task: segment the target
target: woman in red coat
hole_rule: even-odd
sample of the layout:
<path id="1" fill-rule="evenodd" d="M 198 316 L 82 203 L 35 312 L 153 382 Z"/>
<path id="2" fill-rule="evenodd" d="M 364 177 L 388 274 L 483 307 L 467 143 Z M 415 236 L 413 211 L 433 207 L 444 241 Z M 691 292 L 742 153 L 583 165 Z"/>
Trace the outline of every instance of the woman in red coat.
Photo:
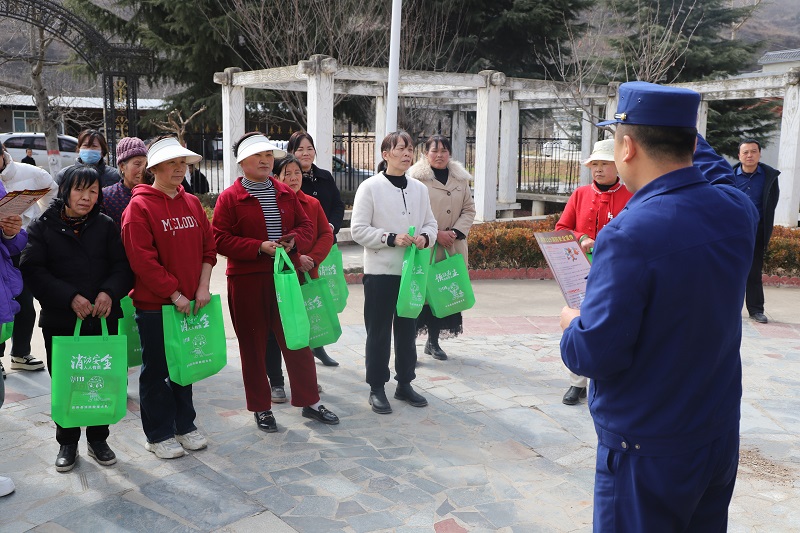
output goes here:
<path id="1" fill-rule="evenodd" d="M 276 162 L 275 172 L 277 179 L 289 187 L 296 195 L 302 207 L 312 223 L 314 239 L 308 254 L 299 254 L 292 259 L 303 282 L 304 278 L 303 272 L 308 272 L 313 279 L 318 278 L 318 266 L 327 256 L 334 242 L 333 233 L 323 209 L 319 201 L 301 191 L 302 179 L 302 172 L 300 164 L 297 158 L 290 154 Z M 277 403 L 283 403 L 287 399 L 284 387 L 284 379 L 281 366 L 281 352 L 274 337 L 271 334 L 267 349 L 267 372 L 272 389 L 272 400 Z M 338 362 L 332 361 L 336 364 L 327 366 L 338 366 Z M 316 350 L 312 350 L 318 358 Z"/>
<path id="2" fill-rule="evenodd" d="M 267 339 L 271 330 L 286 356 L 287 371 L 292 385 L 292 405 L 303 407 L 302 416 L 328 424 L 338 424 L 338 417 L 320 403 L 313 355 L 310 349 L 287 350 L 278 310 L 273 275 L 274 258 L 278 247 L 284 248 L 290 255 L 309 253 L 314 241 L 313 227 L 297 197 L 290 188 L 271 177 L 275 154 L 286 155 L 283 151 L 272 145 L 264 135 L 257 133 L 247 133 L 234 145 L 234 155 L 245 174 L 219 195 L 214 212 L 213 229 L 219 253 L 228 257 L 228 302 L 232 320 L 239 342 L 243 377 L 248 411 L 253 411 L 257 427 L 268 432 L 277 432 L 277 425 L 271 409 L 271 391 L 266 369 Z"/>

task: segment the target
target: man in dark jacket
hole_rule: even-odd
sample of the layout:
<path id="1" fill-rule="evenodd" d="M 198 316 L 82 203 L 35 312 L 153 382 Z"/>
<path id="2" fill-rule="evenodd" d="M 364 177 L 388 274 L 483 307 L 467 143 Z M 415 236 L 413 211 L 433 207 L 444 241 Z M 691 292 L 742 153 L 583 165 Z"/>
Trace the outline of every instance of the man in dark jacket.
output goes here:
<path id="1" fill-rule="evenodd" d="M 764 313 L 764 297 L 762 281 L 762 271 L 764 256 L 773 230 L 775 209 L 779 198 L 779 187 L 778 178 L 780 171 L 760 162 L 761 146 L 756 139 L 743 139 L 739 146 L 739 162 L 734 168 L 735 186 L 746 193 L 759 211 L 759 221 L 752 264 L 747 280 L 745 303 L 751 319 L 759 323 L 767 323 L 768 320 Z"/>

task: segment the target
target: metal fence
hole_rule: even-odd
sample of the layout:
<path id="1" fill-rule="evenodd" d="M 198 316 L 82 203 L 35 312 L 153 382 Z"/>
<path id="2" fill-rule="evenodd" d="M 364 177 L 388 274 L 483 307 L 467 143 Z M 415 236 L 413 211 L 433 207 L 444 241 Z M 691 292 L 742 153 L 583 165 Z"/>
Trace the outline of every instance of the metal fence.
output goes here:
<path id="1" fill-rule="evenodd" d="M 551 194 L 569 194 L 580 185 L 580 145 L 553 138 L 527 138 L 521 137 L 519 141 L 517 184 L 518 191 Z M 374 154 L 374 134 L 350 132 L 333 136 L 334 153 L 331 171 L 340 190 L 346 193 L 354 193 L 360 183 L 374 174 L 377 164 Z M 220 134 L 206 133 L 186 133 L 187 148 L 204 156 L 199 168 L 207 179 L 211 192 L 219 192 L 225 188 L 225 179 L 222 162 L 222 139 Z M 466 156 L 463 162 L 468 171 L 474 174 L 475 156 L 475 137 L 467 137 Z M 422 157 L 422 142 L 416 147 L 417 157 Z"/>

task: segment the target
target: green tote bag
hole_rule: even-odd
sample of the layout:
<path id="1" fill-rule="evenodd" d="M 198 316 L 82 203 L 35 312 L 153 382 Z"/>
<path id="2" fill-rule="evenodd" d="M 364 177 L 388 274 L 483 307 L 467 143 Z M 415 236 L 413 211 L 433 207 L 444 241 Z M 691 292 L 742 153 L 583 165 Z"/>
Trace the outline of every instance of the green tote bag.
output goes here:
<path id="1" fill-rule="evenodd" d="M 335 343 L 341 335 L 342 331 L 336 310 L 332 302 L 327 281 L 321 278 L 313 280 L 306 271 L 305 276 L 305 282 L 301 287 L 310 326 L 309 347 L 315 348 Z"/>
<path id="2" fill-rule="evenodd" d="M 62 427 L 109 425 L 119 421 L 125 416 L 127 407 L 127 341 L 124 335 L 109 336 L 105 317 L 101 318 L 102 336 L 80 336 L 82 320 L 77 320 L 73 336 L 56 336 L 52 338 L 51 393 L 51 407 L 52 419 Z"/>
<path id="3" fill-rule="evenodd" d="M 425 303 L 428 270 L 430 261 L 430 249 L 419 249 L 414 244 L 405 250 L 398 297 L 396 307 L 397 316 L 408 318 L 417 318 Z M 415 227 L 410 226 L 408 234 L 414 236 Z"/>
<path id="4" fill-rule="evenodd" d="M 135 309 L 132 301 L 130 297 L 126 296 L 120 302 L 124 316 L 119 321 L 119 331 L 121 335 L 125 335 L 127 339 L 127 350 L 128 360 L 127 367 L 141 366 L 142 362 L 142 353 L 141 342 L 138 330 L 138 326 L 135 320 Z"/>
<path id="5" fill-rule="evenodd" d="M 324 279 L 328 284 L 329 293 L 336 312 L 340 313 L 345 309 L 349 292 L 344 274 L 343 267 L 342 253 L 339 249 L 337 244 L 334 244 L 328 255 L 320 264 L 318 268 L 318 274 L 320 279 Z"/>
<path id="6" fill-rule="evenodd" d="M 474 293 L 471 284 L 468 271 L 461 254 L 449 255 L 446 249 L 444 249 L 445 259 L 431 265 L 428 276 L 427 295 L 427 300 L 433 315 L 438 318 L 443 318 L 473 307 L 475 303 Z M 435 259 L 435 249 L 438 244 L 434 248 L 433 256 Z"/>
<path id="7" fill-rule="evenodd" d="M 0 343 L 5 342 L 11 338 L 13 334 L 14 324 L 13 320 L 12 322 L 3 323 L 0 329 Z"/>
<path id="8" fill-rule="evenodd" d="M 166 305 L 162 307 L 162 317 L 166 358 L 170 380 L 180 385 L 186 386 L 218 373 L 227 363 L 227 350 L 221 302 L 219 295 L 212 295 L 210 302 L 195 315 L 194 310 L 195 302 L 191 301 L 192 311 L 188 316 L 178 311 L 174 305 Z"/>
<path id="9" fill-rule="evenodd" d="M 310 324 L 306 310 L 303 296 L 296 271 L 283 248 L 277 248 L 274 263 L 274 280 L 277 303 L 287 348 L 291 350 L 296 350 L 309 346 Z"/>

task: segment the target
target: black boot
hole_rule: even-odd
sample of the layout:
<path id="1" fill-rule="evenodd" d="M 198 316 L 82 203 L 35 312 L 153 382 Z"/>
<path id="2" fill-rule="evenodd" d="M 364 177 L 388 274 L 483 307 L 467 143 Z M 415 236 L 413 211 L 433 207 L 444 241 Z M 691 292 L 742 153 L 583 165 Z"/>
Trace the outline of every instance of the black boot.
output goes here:
<path id="1" fill-rule="evenodd" d="M 427 399 L 415 391 L 414 391 L 410 383 L 398 383 L 394 397 L 396 399 L 408 402 L 411 405 L 415 407 L 424 407 L 428 405 Z"/>
<path id="2" fill-rule="evenodd" d="M 438 335 L 430 334 L 425 346 L 424 351 L 425 354 L 432 355 L 435 359 L 440 360 L 447 360 L 448 358 L 447 354 L 442 350 L 438 343 Z"/>
<path id="3" fill-rule="evenodd" d="M 386 396 L 384 388 L 371 388 L 369 399 L 369 404 L 371 405 L 374 412 L 380 414 L 388 414 L 393 412 Z"/>
<path id="4" fill-rule="evenodd" d="M 562 401 L 565 405 L 575 405 L 579 403 L 579 399 L 587 397 L 587 392 L 586 387 L 579 387 L 571 386 L 565 394 Z"/>
<path id="5" fill-rule="evenodd" d="M 78 443 L 74 444 L 60 445 L 60 450 L 55 463 L 56 469 L 59 472 L 66 472 L 72 470 L 75 464 L 78 453 Z"/>
<path id="6" fill-rule="evenodd" d="M 106 466 L 114 464 L 117 462 L 116 454 L 111 450 L 106 441 L 100 441 L 96 442 L 88 442 L 87 452 L 89 456 L 94 458 L 100 465 Z"/>
<path id="7" fill-rule="evenodd" d="M 312 348 L 313 355 L 322 362 L 324 366 L 333 366 L 331 367 L 339 366 L 339 363 L 333 359 L 328 355 L 323 347 Z"/>

